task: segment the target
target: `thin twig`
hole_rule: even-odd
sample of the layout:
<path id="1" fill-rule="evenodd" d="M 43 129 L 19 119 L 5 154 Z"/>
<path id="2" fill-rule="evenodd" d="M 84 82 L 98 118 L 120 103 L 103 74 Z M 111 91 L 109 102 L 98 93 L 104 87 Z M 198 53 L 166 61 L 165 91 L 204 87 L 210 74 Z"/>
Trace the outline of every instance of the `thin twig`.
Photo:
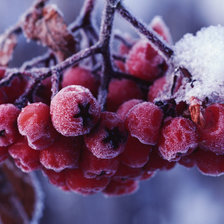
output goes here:
<path id="1" fill-rule="evenodd" d="M 112 78 L 113 68 L 111 57 L 110 46 L 112 29 L 115 12 L 115 8 L 111 7 L 109 0 L 107 0 L 105 6 L 103 14 L 99 39 L 99 43 L 101 44 L 101 52 L 103 59 L 103 63 L 101 79 L 101 84 L 99 90 L 98 97 L 98 101 L 101 105 L 101 109 L 104 110 L 106 105 L 107 94 L 108 90 L 109 83 Z"/>
<path id="2" fill-rule="evenodd" d="M 155 31 L 154 31 L 148 27 L 147 27 L 142 23 L 135 17 L 120 3 L 117 8 L 117 10 L 123 18 L 127 20 L 130 24 L 131 23 L 134 28 L 137 29 L 138 32 L 142 34 L 162 52 L 166 58 L 169 58 L 173 55 L 173 51 L 171 47 L 166 43 L 157 35 Z"/>
<path id="3" fill-rule="evenodd" d="M 76 32 L 79 29 L 83 28 L 87 26 L 91 26 L 92 21 L 91 18 L 92 14 L 95 4 L 96 0 L 85 0 L 84 4 L 83 5 L 81 10 L 80 15 L 75 21 L 75 22 L 70 25 L 69 28 L 72 32 Z"/>

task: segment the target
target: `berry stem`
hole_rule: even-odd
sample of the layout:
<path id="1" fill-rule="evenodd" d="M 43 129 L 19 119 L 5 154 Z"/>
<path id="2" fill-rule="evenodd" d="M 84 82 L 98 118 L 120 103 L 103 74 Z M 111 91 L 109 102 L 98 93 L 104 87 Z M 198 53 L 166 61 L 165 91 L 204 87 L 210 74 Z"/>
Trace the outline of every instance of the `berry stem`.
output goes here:
<path id="1" fill-rule="evenodd" d="M 81 10 L 80 15 L 76 20 L 75 22 L 70 25 L 70 29 L 72 32 L 76 32 L 77 30 L 88 26 L 91 27 L 92 23 L 91 16 L 92 18 L 92 12 L 93 12 L 96 0 L 85 0 L 83 4 L 83 6 Z"/>
<path id="2" fill-rule="evenodd" d="M 148 27 L 147 27 L 142 23 L 135 17 L 120 3 L 117 7 L 117 10 L 121 16 L 129 22 L 138 32 L 142 34 L 152 43 L 163 53 L 166 58 L 170 58 L 173 54 L 173 51 L 170 46 L 167 45 L 153 30 Z"/>
<path id="3" fill-rule="evenodd" d="M 111 7 L 110 1 L 108 0 L 107 1 L 104 9 L 103 16 L 101 26 L 100 34 L 99 38 L 99 42 L 101 46 L 101 52 L 103 59 L 103 64 L 101 78 L 101 83 L 98 96 L 98 101 L 101 105 L 101 109 L 104 110 L 105 108 L 106 101 L 109 83 L 112 77 L 113 70 L 113 66 L 112 64 L 110 46 L 111 36 L 115 12 L 115 8 Z"/>
<path id="4" fill-rule="evenodd" d="M 101 22 L 101 26 L 99 34 L 99 38 L 92 21 L 92 13 L 96 4 L 96 0 L 85 0 L 80 17 L 70 26 L 70 30 L 74 32 L 79 29 L 83 30 L 84 34 L 88 36 L 89 44 L 90 46 L 72 55 L 72 56 L 57 64 L 55 57 L 53 52 L 49 52 L 26 63 L 19 69 L 7 69 L 5 77 L 0 82 L 0 87 L 2 86 L 9 85 L 13 78 L 18 75 L 23 75 L 29 77 L 31 84 L 28 91 L 27 91 L 17 100 L 20 102 L 27 102 L 30 97 L 30 94 L 34 93 L 41 81 L 52 75 L 52 97 L 59 91 L 62 74 L 65 69 L 75 65 L 84 59 L 92 56 L 92 63 L 96 66 L 94 55 L 101 54 L 103 60 L 102 65 L 98 66 L 101 70 L 101 76 L 100 74 L 101 83 L 98 94 L 98 100 L 103 111 L 105 109 L 109 83 L 113 78 L 118 79 L 128 79 L 133 81 L 140 85 L 143 88 L 147 87 L 152 83 L 143 81 L 140 79 L 128 74 L 116 70 L 113 65 L 113 61 L 116 56 L 112 56 L 110 47 L 112 35 L 112 31 L 115 13 L 118 11 L 124 19 L 125 19 L 135 27 L 138 31 L 149 39 L 164 55 L 167 59 L 171 57 L 173 53 L 172 49 L 157 36 L 154 31 L 150 30 L 138 20 L 123 6 L 119 0 L 106 0 L 104 10 Z M 44 6 L 47 0 L 38 0 L 33 7 L 37 10 L 41 10 Z M 119 40 L 125 40 L 120 36 L 115 34 L 115 38 Z M 30 68 L 35 66 L 43 65 L 48 67 Z"/>
<path id="5" fill-rule="evenodd" d="M 22 70 L 27 70 L 32 68 L 33 67 L 40 67 L 42 64 L 44 67 L 48 67 L 51 66 L 51 62 L 54 66 L 55 65 L 57 64 L 57 60 L 55 56 L 52 51 L 51 53 L 50 51 L 46 53 L 45 54 L 34 58 L 29 61 L 26 61 L 21 67 Z"/>
<path id="6" fill-rule="evenodd" d="M 52 85 L 51 90 L 52 93 L 51 98 L 53 98 L 58 92 L 60 88 L 60 82 L 62 78 L 62 72 L 59 70 L 56 70 L 52 71 L 51 81 Z"/>

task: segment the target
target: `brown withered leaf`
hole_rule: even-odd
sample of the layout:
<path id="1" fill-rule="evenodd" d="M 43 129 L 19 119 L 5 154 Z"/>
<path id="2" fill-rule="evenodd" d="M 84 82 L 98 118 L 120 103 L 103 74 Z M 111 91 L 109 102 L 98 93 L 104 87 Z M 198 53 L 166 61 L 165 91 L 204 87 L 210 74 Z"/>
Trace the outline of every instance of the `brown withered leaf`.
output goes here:
<path id="1" fill-rule="evenodd" d="M 42 199 L 38 186 L 37 188 L 37 183 L 33 175 L 26 174 L 21 171 L 17 168 L 16 168 L 12 163 L 8 162 L 0 167 L 0 223 L 5 224 L 24 224 L 34 222 L 36 223 L 40 216 L 42 209 Z"/>
<path id="2" fill-rule="evenodd" d="M 47 5 L 42 9 L 38 9 L 34 8 L 30 13 L 28 13 L 23 22 L 22 25 L 23 30 L 27 38 L 38 41 L 43 45 L 45 45 L 52 49 L 56 55 L 59 61 L 63 61 L 66 58 L 74 54 L 75 50 L 75 41 L 72 35 L 68 29 L 66 25 L 62 16 L 54 5 Z"/>
<path id="3" fill-rule="evenodd" d="M 0 66 L 7 66 L 12 57 L 12 55 L 17 44 L 17 38 L 16 34 L 8 32 L 1 35 L 0 36 Z"/>

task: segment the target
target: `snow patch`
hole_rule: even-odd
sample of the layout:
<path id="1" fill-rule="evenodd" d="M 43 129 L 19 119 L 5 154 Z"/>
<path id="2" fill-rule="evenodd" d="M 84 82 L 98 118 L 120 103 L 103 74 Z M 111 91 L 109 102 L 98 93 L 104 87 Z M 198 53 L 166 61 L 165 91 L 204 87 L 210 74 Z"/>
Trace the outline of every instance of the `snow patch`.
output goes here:
<path id="1" fill-rule="evenodd" d="M 224 98 L 224 27 L 220 25 L 217 26 L 211 26 L 207 28 L 203 28 L 194 35 L 192 34 L 187 34 L 179 41 L 175 44 L 174 49 L 174 55 L 173 59 L 176 66 L 186 68 L 190 72 L 192 76 L 192 81 L 186 83 L 186 85 L 179 90 L 176 95 L 176 102 L 185 101 L 189 103 L 191 97 L 196 97 L 202 101 L 207 97 L 209 101 L 214 102 L 223 102 Z"/>

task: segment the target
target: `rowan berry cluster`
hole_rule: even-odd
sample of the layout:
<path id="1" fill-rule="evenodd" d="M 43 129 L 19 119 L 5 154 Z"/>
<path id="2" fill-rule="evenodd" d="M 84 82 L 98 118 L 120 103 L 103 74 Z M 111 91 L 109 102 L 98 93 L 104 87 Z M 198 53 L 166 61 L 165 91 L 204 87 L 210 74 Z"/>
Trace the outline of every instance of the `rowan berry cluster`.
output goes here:
<path id="1" fill-rule="evenodd" d="M 170 84 L 169 71 L 170 63 L 152 43 L 143 37 L 134 41 L 131 37 L 123 38 L 119 37 L 121 41 L 111 63 L 104 58 L 103 76 L 98 76 L 96 71 L 84 66 L 80 63 L 66 70 L 63 74 L 57 89 L 55 83 L 46 76 L 39 87 L 33 94 L 33 100 L 23 107 L 19 100 L 30 87 L 29 80 L 24 76 L 15 76 L 10 79 L 10 85 L 0 87 L 0 158 L 2 162 L 10 156 L 22 171 L 27 172 L 40 169 L 48 178 L 51 183 L 67 191 L 73 191 L 84 195 L 88 195 L 100 192 L 108 196 L 123 195 L 135 192 L 138 188 L 139 181 L 149 179 L 159 170 L 168 170 L 174 167 L 176 163 L 189 167 L 197 166 L 202 173 L 210 175 L 219 175 L 224 173 L 224 142 L 223 138 L 224 130 L 224 104 L 216 103 L 198 109 L 198 104 L 189 105 L 185 102 L 176 103 L 174 99 L 158 100 L 162 96 L 166 94 L 170 86 L 173 95 L 183 86 L 182 79 L 176 79 Z M 149 29 L 155 31 L 164 44 L 172 45 L 172 39 L 167 27 L 160 17 L 156 17 L 150 24 Z M 6 69 L 0 69 L 0 75 L 3 80 Z M 101 48 L 106 56 L 109 48 Z M 116 67 L 116 71 L 110 71 L 111 65 Z M 181 68 L 182 75 L 186 75 L 187 71 Z M 51 89 L 54 93 L 51 99 Z M 105 78 L 109 71 L 108 78 Z"/>

